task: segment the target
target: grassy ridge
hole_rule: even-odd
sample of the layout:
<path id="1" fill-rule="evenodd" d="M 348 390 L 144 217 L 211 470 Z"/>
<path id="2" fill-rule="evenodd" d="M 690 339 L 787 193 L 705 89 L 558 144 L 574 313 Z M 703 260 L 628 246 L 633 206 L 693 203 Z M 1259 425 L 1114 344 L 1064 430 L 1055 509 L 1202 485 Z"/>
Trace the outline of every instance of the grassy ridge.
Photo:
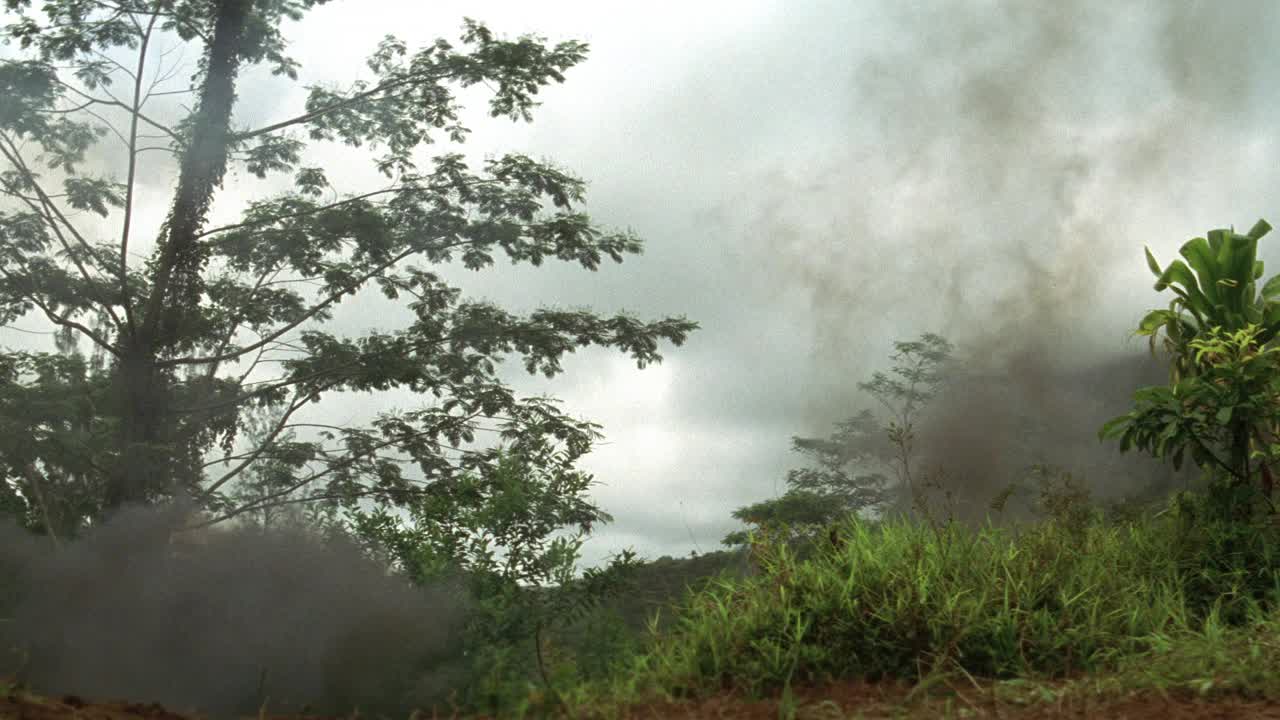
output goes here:
<path id="1" fill-rule="evenodd" d="M 845 541 L 841 549 L 822 549 L 801 562 L 786 546 L 765 546 L 762 576 L 738 581 L 722 580 L 688 597 L 669 631 L 653 638 L 648 651 L 623 660 L 613 678 L 578 686 L 564 695 L 580 710 L 602 712 L 657 694 L 678 700 L 733 689 L 758 698 L 800 685 L 856 678 L 898 678 L 920 683 L 947 676 L 1045 682 L 1090 676 L 1092 689 L 1187 687 L 1198 692 L 1233 691 L 1280 698 L 1280 683 L 1269 670 L 1280 660 L 1280 577 L 1276 573 L 1280 534 L 1274 524 L 1236 525 L 1205 520 L 1204 502 L 1184 494 L 1162 512 L 1110 523 L 1099 513 L 1063 513 L 1040 524 L 1005 529 L 989 526 L 974 530 L 955 524 L 939 527 L 905 521 L 874 524 L 853 520 L 840 528 Z"/>

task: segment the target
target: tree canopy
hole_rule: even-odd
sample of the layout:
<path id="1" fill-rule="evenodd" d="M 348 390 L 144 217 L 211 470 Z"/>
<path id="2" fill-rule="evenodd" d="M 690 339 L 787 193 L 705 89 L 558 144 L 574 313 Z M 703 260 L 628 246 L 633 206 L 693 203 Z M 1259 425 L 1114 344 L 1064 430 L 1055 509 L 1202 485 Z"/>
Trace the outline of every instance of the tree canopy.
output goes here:
<path id="1" fill-rule="evenodd" d="M 0 504 L 37 532 L 65 537 L 119 506 L 188 496 L 215 522 L 285 505 L 361 508 L 452 508 L 512 485 L 502 457 L 539 469 L 551 487 L 582 488 L 586 477 L 574 466 L 599 436 L 599 426 L 570 417 L 549 397 L 520 397 L 498 374 L 502 359 L 518 355 L 528 372 L 556 376 L 565 355 L 592 344 L 627 352 L 641 367 L 660 360 L 662 343 L 680 345 L 697 325 L 681 316 L 654 320 L 548 306 L 522 315 L 463 295 L 434 267 L 452 263 L 482 271 L 503 255 L 513 263 L 570 262 L 589 270 L 642 251 L 635 233 L 602 229 L 584 212 L 585 182 L 563 169 L 516 152 L 472 164 L 460 150 L 470 131 L 459 120 L 458 90 L 483 85 L 491 116 L 530 121 L 538 92 L 587 57 L 587 44 L 528 36 L 505 40 L 479 21 L 465 20 L 458 43 L 440 39 L 416 50 L 388 35 L 367 58 L 368 77 L 341 89 L 311 84 L 298 114 L 247 127 L 234 114 L 245 68 L 264 64 L 275 75 L 297 80 L 301 67 L 287 55 L 281 28 L 326 0 L 53 0 L 34 10 L 28 0 L 6 0 L 8 56 L 0 62 L 0 323 L 32 314 L 57 326 L 58 352 L 0 351 Z M 330 392 L 408 390 L 425 398 L 420 407 L 381 414 L 368 428 L 300 423 L 294 414 Z M 324 329 L 338 303 L 370 286 L 407 305 L 415 319 L 403 329 L 344 337 Z M 249 202 L 236 222 L 213 226 L 209 208 L 236 166 L 260 178 L 289 176 L 293 189 Z M 372 190 L 340 187 L 331 172 L 307 161 L 307 148 L 326 143 L 363 148 L 388 184 Z M 138 216 L 141 177 L 176 168 L 170 207 L 144 263 L 133 260 L 146 228 Z M 608 517 L 579 498 L 563 498 L 546 523 L 589 525 Z M 182 83 L 175 47 L 197 46 L 195 74 Z M 191 104 L 171 122 L 157 108 L 172 94 Z M 261 420 L 244 448 L 245 429 L 256 414 Z M 318 431 L 319 439 L 298 439 L 300 430 Z"/>
<path id="2" fill-rule="evenodd" d="M 867 408 L 837 423 L 833 432 L 826 438 L 793 436 L 792 448 L 815 464 L 787 471 L 788 491 L 781 496 L 738 508 L 731 516 L 765 531 L 785 526 L 785 540 L 801 545 L 818 537 L 823 529 L 853 514 L 866 513 L 877 516 L 900 507 L 912 497 L 915 422 L 944 382 L 944 368 L 950 359 L 954 346 L 939 334 L 923 333 L 918 340 L 894 342 L 892 374 L 876 371 L 869 381 L 858 383 L 858 388 L 872 397 L 891 414 L 886 424 Z M 721 542 L 730 547 L 750 545 L 749 530 L 736 530 L 726 535 Z M 896 484 L 890 486 L 887 471 L 893 473 Z"/>

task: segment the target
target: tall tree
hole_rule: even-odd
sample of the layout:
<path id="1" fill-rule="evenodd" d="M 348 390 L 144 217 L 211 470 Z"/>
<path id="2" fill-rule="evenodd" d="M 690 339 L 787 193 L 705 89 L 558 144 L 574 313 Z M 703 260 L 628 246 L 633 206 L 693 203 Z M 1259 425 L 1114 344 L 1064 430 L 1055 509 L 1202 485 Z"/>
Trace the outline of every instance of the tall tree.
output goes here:
<path id="1" fill-rule="evenodd" d="M 366 63 L 373 76 L 342 91 L 310 85 L 302 113 L 250 128 L 236 121 L 237 86 L 244 68 L 265 63 L 275 75 L 297 80 L 298 65 L 286 55 L 281 26 L 327 0 L 51 0 L 35 11 L 28 0 L 8 0 L 7 40 L 18 56 L 0 61 L 0 197 L 0 323 L 36 312 L 103 360 L 95 371 L 70 353 L 0 352 L 0 469 L 33 527 L 64 534 L 118 506 L 188 495 L 218 521 L 283 503 L 402 507 L 451 493 L 463 478 L 494 478 L 503 451 L 575 488 L 576 463 L 598 436 L 598 426 L 566 416 L 550 399 L 520 397 L 497 376 L 504 356 L 519 355 L 529 373 L 558 374 L 564 355 L 589 344 L 626 350 L 641 367 L 660 360 L 659 343 L 681 344 L 697 324 L 680 317 L 649 321 L 553 307 L 518 316 L 487 302 L 467 300 L 439 274 L 408 262 L 461 263 L 475 271 L 492 265 L 497 254 L 532 266 L 554 258 L 595 270 L 606 256 L 617 262 L 642 249 L 634 233 L 601 230 L 581 211 L 585 182 L 560 169 L 517 153 L 492 158 L 476 170 L 455 147 L 426 157 L 419 149 L 440 139 L 460 145 L 469 132 L 458 120 L 456 89 L 481 84 L 491 88 L 490 115 L 530 121 L 536 93 L 586 57 L 587 45 L 573 40 L 552 45 L 535 35 L 502 40 L 480 22 L 465 20 L 459 46 L 442 39 L 413 52 L 394 36 L 381 41 Z M 327 393 L 395 389 L 432 396 L 422 408 L 381 415 L 369 428 L 322 426 L 294 421 L 297 411 Z M 416 319 L 402 330 L 342 338 L 321 329 L 339 302 L 373 283 L 389 299 L 405 298 Z M 308 142 L 334 142 L 377 150 L 371 162 L 389 180 L 387 187 L 339 194 L 324 169 L 303 162 Z M 177 181 L 153 251 L 141 266 L 130 261 L 137 242 L 139 179 L 166 166 L 148 163 L 157 150 L 176 159 Z M 212 227 L 207 216 L 229 169 L 239 165 L 260 178 L 291 172 L 294 190 L 252 202 L 238 222 Z M 106 140 L 120 142 L 123 175 L 86 176 L 86 154 Z M 160 42 L 198 44 L 198 69 L 187 86 L 166 86 L 178 72 Z M 243 413 L 254 409 L 274 418 L 247 449 L 236 445 Z M 193 110 L 169 124 L 153 105 L 176 92 L 194 97 Z M 271 468 L 271 491 L 245 494 L 231 491 L 257 465 Z M 249 381 L 255 368 L 278 365 L 274 379 Z M 323 439 L 303 442 L 290 433 L 307 425 Z M 474 441 L 484 429 L 496 431 L 502 447 Z M 90 228 L 80 222 L 84 210 L 106 219 Z M 94 241 L 114 221 L 113 242 Z M 317 290 L 311 299 L 294 289 L 307 283 Z M 594 511 L 575 516 L 588 528 Z"/>
<path id="2" fill-rule="evenodd" d="M 915 425 L 921 411 L 934 396 L 943 381 L 943 367 L 950 358 L 953 346 L 939 335 L 924 332 L 918 340 L 894 342 L 892 374 L 876 371 L 870 381 L 858 383 L 858 388 L 875 398 L 891 415 L 885 424 L 870 410 L 864 410 L 835 425 L 834 433 L 824 438 L 792 437 L 792 449 L 806 456 L 813 464 L 787 472 L 788 491 L 783 496 L 739 508 L 731 516 L 765 530 L 785 526 L 789 542 L 801 543 L 817 538 L 818 531 L 852 514 L 864 512 L 879 513 L 889 509 L 894 498 L 886 471 L 894 473 L 898 492 L 905 497 L 912 489 Z M 742 546 L 751 542 L 747 530 L 731 531 L 721 542 L 729 546 Z"/>

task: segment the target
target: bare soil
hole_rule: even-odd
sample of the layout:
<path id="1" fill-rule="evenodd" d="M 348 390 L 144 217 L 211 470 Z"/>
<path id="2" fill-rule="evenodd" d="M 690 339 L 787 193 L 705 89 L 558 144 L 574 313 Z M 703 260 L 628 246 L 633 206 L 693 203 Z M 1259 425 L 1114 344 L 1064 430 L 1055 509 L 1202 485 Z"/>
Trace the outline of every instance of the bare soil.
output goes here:
<path id="1" fill-rule="evenodd" d="M 1141 691 L 1102 700 L 1066 697 L 1057 701 L 1024 704 L 995 700 L 989 686 L 945 688 L 927 698 L 908 701 L 909 686 L 902 684 L 854 681 L 793 689 L 797 720 L 841 720 L 845 718 L 994 718 L 1028 720 L 1071 718 L 1106 718 L 1140 720 L 1223 720 L 1280 718 L 1280 702 L 1233 697 L 1201 698 L 1182 692 Z M 198 716 L 179 714 L 152 703 L 91 701 L 72 695 L 45 698 L 0 680 L 0 720 L 205 720 Z M 776 720 L 779 716 L 778 698 L 752 701 L 735 692 L 725 692 L 706 698 L 681 702 L 658 700 L 628 706 L 623 717 L 628 720 L 675 719 Z M 277 715 L 264 712 L 254 720 L 350 720 L 351 716 L 339 718 L 317 716 Z M 415 720 L 459 718 L 447 713 L 418 713 Z M 467 720 L 489 720 L 479 716 Z"/>
<path id="2" fill-rule="evenodd" d="M 928 718 L 993 718 L 1025 720 L 1080 718 L 1203 720 L 1280 719 L 1280 701 L 1254 700 L 1239 697 L 1199 698 L 1190 693 L 1145 691 L 1105 699 L 1064 697 L 1061 701 L 1024 704 L 995 700 L 989 686 L 944 688 L 928 698 L 908 699 L 910 685 L 853 681 L 793 689 L 793 704 L 796 720 L 822 720 L 907 718 L 913 720 Z M 701 700 L 682 704 L 655 702 L 630 707 L 624 717 L 628 720 L 657 718 L 759 720 L 779 719 L 779 699 L 753 701 L 728 693 Z"/>

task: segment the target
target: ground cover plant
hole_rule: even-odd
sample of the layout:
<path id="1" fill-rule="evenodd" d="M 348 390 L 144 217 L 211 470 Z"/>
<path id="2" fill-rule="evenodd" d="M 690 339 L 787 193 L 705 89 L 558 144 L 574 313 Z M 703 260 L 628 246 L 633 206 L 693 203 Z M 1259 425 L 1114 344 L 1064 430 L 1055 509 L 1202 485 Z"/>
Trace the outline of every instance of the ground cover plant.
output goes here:
<path id="1" fill-rule="evenodd" d="M 1081 526 L 1060 515 L 1026 527 L 970 529 L 955 523 L 938 530 L 923 522 L 896 520 L 876 524 L 853 518 L 839 528 L 843 547 L 825 549 L 800 562 L 785 544 L 757 546 L 766 551 L 763 574 L 745 581 L 723 582 L 687 599 L 676 628 L 610 684 L 596 689 L 595 699 L 639 698 L 650 692 L 691 699 L 733 688 L 754 697 L 777 696 L 796 686 L 817 686 L 850 678 L 901 679 L 920 687 L 969 677 L 1053 681 L 1146 669 L 1146 683 L 1215 679 L 1219 691 L 1236 683 L 1253 691 L 1276 687 L 1250 659 L 1275 653 L 1278 589 L 1274 568 L 1280 533 L 1258 527 L 1244 546 L 1215 523 L 1196 528 L 1195 514 L 1206 506 L 1204 499 L 1181 496 L 1164 511 L 1134 521 L 1112 522 L 1098 512 Z M 1190 666 L 1190 658 L 1223 652 L 1221 663 L 1239 676 Z M 1228 648 L 1249 638 L 1253 648 L 1235 648 L 1234 665 Z M 1161 657 L 1155 665 L 1135 658 Z M 1246 572 L 1261 566 L 1269 572 Z"/>

